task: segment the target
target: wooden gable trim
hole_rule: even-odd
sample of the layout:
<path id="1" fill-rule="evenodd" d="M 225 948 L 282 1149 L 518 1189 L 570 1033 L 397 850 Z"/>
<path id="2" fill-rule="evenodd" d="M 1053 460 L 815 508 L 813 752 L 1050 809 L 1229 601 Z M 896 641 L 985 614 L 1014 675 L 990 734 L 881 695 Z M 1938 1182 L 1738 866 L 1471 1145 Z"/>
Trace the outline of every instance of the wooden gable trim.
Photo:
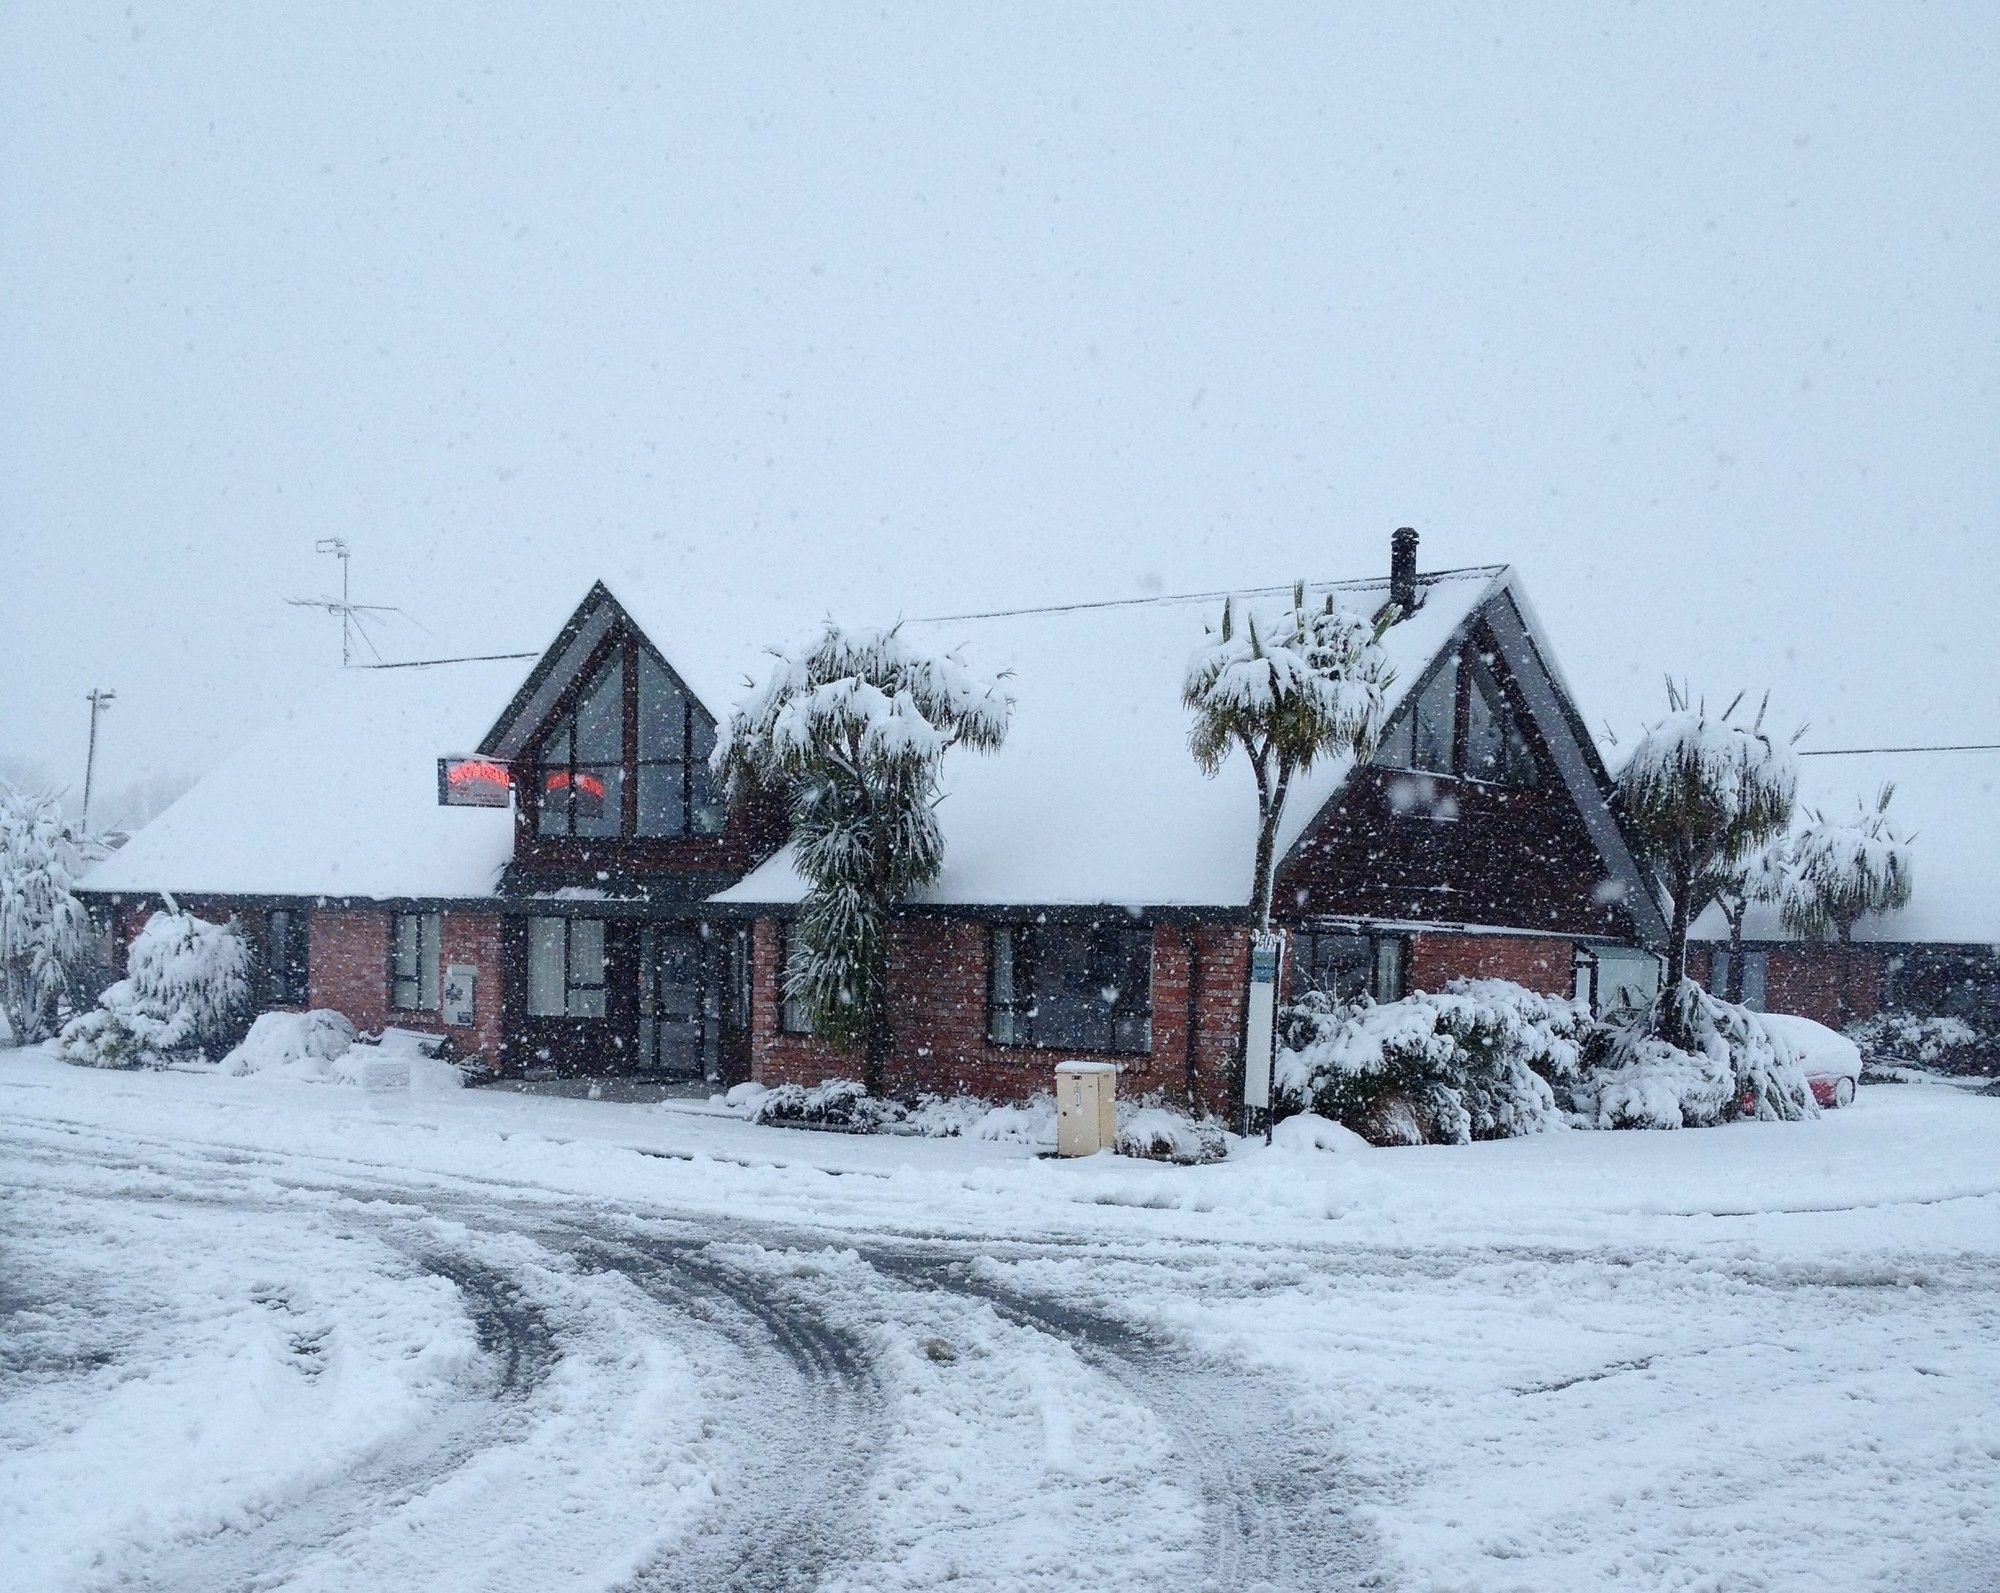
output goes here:
<path id="1" fill-rule="evenodd" d="M 607 645 L 618 639 L 631 639 L 665 669 L 680 691 L 721 727 L 724 718 L 689 687 L 688 682 L 600 580 L 593 585 L 476 749 L 481 755 L 515 759 L 538 742 L 554 719 L 572 705 L 581 682 L 595 669 Z"/>
<path id="2" fill-rule="evenodd" d="M 1670 930 L 1651 876 L 1633 852 L 1610 808 L 1613 783 L 1577 710 L 1562 687 L 1510 591 L 1503 586 L 1480 610 L 1507 670 L 1511 685 L 1520 695 L 1609 874 L 1626 889 L 1621 902 L 1642 942 L 1649 946 L 1664 944 Z"/>

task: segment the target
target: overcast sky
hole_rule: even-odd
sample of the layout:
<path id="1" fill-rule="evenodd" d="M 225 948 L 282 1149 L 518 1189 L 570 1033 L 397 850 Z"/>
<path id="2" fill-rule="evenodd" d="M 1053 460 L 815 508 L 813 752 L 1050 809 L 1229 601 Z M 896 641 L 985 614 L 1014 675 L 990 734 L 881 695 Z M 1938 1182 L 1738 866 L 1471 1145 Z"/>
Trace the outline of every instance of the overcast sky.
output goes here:
<path id="1" fill-rule="evenodd" d="M 774 635 L 827 610 L 852 619 L 1378 572 L 1394 525 L 1421 528 L 1424 566 L 1517 562 L 1594 723 L 1635 724 L 1670 670 L 1712 693 L 1762 687 L 1821 744 L 1999 737 L 2000 439 L 2000 5 L 1553 7 L 784 7 L 95 5 L 59 0 L 0 10 L 0 751 L 80 786 L 88 686 L 115 687 L 100 777 L 202 767 L 312 685 L 339 648 L 333 620 L 283 604 L 334 581 L 316 537 L 349 539 L 359 596 L 410 610 L 379 633 L 390 657 L 537 647 L 596 576 L 770 593 Z"/>

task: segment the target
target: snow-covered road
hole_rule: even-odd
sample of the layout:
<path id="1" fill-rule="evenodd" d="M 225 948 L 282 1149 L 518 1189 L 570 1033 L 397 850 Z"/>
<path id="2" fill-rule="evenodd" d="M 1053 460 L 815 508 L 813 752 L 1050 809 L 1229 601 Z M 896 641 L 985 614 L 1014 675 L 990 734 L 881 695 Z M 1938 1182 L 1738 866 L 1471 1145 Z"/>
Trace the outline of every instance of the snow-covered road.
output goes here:
<path id="1" fill-rule="evenodd" d="M 27 1589 L 925 1588 L 1908 1589 L 1992 1593 L 2000 1531 L 2000 1104 L 1947 1091 L 1881 1088 L 1822 1123 L 1656 1136 L 1567 1134 L 1464 1151 L 1245 1157 L 1218 1169 L 1036 1162 L 1013 1146 L 836 1140 L 678 1112 L 469 1093 L 386 1107 L 348 1089 L 189 1077 L 92 1075 L 8 1052 L 0 1080 L 0 1586 Z"/>

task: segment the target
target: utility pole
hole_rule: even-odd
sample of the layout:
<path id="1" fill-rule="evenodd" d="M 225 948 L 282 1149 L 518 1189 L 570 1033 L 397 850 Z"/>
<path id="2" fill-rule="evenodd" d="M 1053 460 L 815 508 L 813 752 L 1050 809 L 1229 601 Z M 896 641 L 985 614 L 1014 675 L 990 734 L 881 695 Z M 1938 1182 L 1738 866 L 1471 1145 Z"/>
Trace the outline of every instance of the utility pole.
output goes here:
<path id="1" fill-rule="evenodd" d="M 107 710 L 116 697 L 115 690 L 93 689 L 85 695 L 90 707 L 89 734 L 85 781 L 79 829 L 87 834 L 90 806 L 94 781 L 94 766 L 98 735 L 98 720 L 101 713 Z"/>
<path id="2" fill-rule="evenodd" d="M 348 667 L 352 661 L 352 641 L 357 632 L 380 662 L 380 656 L 362 624 L 363 614 L 404 614 L 403 610 L 394 606 L 358 604 L 351 600 L 349 580 L 351 553 L 346 540 L 337 536 L 317 540 L 313 546 L 316 553 L 331 553 L 340 561 L 341 591 L 339 599 L 286 599 L 289 605 L 317 608 L 339 616 L 341 623 L 342 667 Z"/>

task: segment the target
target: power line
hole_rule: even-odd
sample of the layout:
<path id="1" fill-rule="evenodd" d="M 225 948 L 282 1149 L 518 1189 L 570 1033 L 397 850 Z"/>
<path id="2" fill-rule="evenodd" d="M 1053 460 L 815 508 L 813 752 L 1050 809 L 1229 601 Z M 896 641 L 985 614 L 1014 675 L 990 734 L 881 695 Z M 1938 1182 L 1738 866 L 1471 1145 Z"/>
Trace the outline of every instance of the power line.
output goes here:
<path id="1" fill-rule="evenodd" d="M 1949 744 L 1906 746 L 1888 746 L 1824 749 L 1801 749 L 1796 753 L 1799 757 L 1879 754 L 1900 754 L 1946 752 L 1981 752 L 2000 751 L 2000 743 L 1985 744 Z"/>
<path id="2" fill-rule="evenodd" d="M 541 656 L 538 652 L 529 651 L 482 655 L 465 655 L 453 657 L 401 661 L 359 665 L 354 668 L 376 670 L 405 669 L 468 662 L 532 659 Z"/>
<path id="3" fill-rule="evenodd" d="M 941 623 L 1034 615 L 1051 615 L 1148 605 L 1214 601 L 1218 599 L 1289 595 L 1294 583 L 1193 593 L 1163 594 L 946 615 L 914 617 L 913 624 Z M 1507 567 L 1503 565 L 1485 565 L 1426 572 L 1418 576 L 1419 585 L 1461 576 L 1496 575 Z M 1387 578 L 1376 577 L 1327 582 L 1306 582 L 1309 591 L 1386 589 Z"/>

